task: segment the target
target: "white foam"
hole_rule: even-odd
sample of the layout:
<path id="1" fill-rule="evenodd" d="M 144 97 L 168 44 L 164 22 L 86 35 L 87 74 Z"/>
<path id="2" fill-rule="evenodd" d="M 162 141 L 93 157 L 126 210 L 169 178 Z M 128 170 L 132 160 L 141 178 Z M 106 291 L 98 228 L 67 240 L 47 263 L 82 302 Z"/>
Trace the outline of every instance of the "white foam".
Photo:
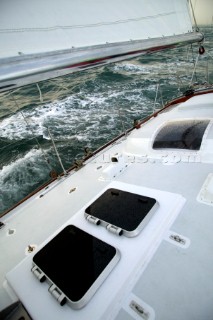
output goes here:
<path id="1" fill-rule="evenodd" d="M 14 204 L 14 202 L 18 201 L 29 193 L 29 189 L 31 188 L 45 177 L 46 177 L 49 170 L 45 164 L 40 150 L 34 150 L 29 151 L 25 156 L 3 167 L 0 171 L 0 180 L 2 203 L 2 208 L 0 208 L 0 212 L 8 208 L 8 205 Z"/>
<path id="2" fill-rule="evenodd" d="M 49 140 L 47 129 L 49 126 L 55 140 L 70 137 L 76 132 L 76 129 L 83 129 L 84 132 L 86 128 L 91 127 L 91 123 L 98 126 L 100 119 L 106 116 L 118 117 L 118 112 L 119 106 L 117 102 L 120 98 L 124 98 L 130 102 L 136 102 L 137 106 L 139 105 L 139 101 L 143 99 L 143 95 L 141 93 L 141 89 L 134 89 L 134 85 L 130 87 L 129 83 L 123 84 L 119 86 L 110 85 L 103 82 L 100 86 L 100 91 L 90 93 L 88 88 L 84 88 L 79 92 L 63 100 L 38 106 L 31 109 L 29 108 L 17 113 L 2 120 L 0 124 L 0 137 L 15 140 L 28 139 L 37 136 L 42 136 L 44 138 Z M 88 134 L 90 134 L 91 130 L 88 130 Z M 24 114 L 25 119 L 23 118 L 22 113 Z M 128 115 L 128 107 L 126 111 Z M 108 124 L 106 123 L 106 129 Z"/>
<path id="3" fill-rule="evenodd" d="M 150 67 L 139 64 L 137 61 L 129 63 L 125 62 L 118 63 L 114 65 L 113 69 L 115 72 L 124 71 L 135 74 L 135 73 L 144 74 L 149 74 L 150 72 Z"/>
<path id="4" fill-rule="evenodd" d="M 8 174 L 10 174 L 12 170 L 13 171 L 18 168 L 20 168 L 21 165 L 23 165 L 30 160 L 34 159 L 34 158 L 39 156 L 42 153 L 40 152 L 42 151 L 33 149 L 34 150 L 29 151 L 23 158 L 18 159 L 10 164 L 3 167 L 0 171 L 0 179 Z"/>

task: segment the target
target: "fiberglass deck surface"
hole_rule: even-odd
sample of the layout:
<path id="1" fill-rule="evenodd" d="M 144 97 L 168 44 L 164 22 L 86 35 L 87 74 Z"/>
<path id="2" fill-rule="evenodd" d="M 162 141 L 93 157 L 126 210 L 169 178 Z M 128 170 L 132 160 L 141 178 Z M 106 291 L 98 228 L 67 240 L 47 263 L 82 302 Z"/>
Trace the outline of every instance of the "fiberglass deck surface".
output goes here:
<path id="1" fill-rule="evenodd" d="M 213 273 L 212 264 L 213 236 L 212 229 L 213 221 L 212 206 L 198 201 L 197 197 L 208 175 L 212 170 L 212 128 L 210 124 L 200 151 L 180 151 L 178 161 L 174 161 L 177 152 L 152 151 L 151 146 L 153 137 L 158 127 L 171 118 L 175 119 L 199 117 L 203 119 L 211 119 L 213 114 L 208 101 L 205 108 L 198 110 L 195 104 L 186 103 L 189 111 L 180 107 L 164 113 L 131 134 L 125 139 L 119 141 L 97 156 L 89 160 L 86 166 L 58 183 L 57 187 L 47 190 L 41 199 L 38 194 L 2 219 L 6 226 L 0 231 L 0 239 L 2 244 L 1 283 L 4 273 L 8 272 L 7 277 L 9 283 L 35 320 L 47 319 L 51 315 L 51 319 L 63 318 L 88 319 L 112 319 L 121 320 L 142 319 L 153 320 L 199 319 L 211 320 L 213 316 Z M 121 253 L 121 259 L 86 307 L 76 312 L 68 306 L 60 307 L 48 292 L 48 284 L 39 284 L 30 271 L 33 253 L 14 269 L 16 264 L 24 258 L 27 245 L 32 244 L 40 245 L 46 242 L 63 227 L 70 223 L 75 225 L 116 247 Z M 110 233 L 104 228 L 90 224 L 84 219 L 84 210 L 105 191 L 110 188 L 116 188 L 157 199 L 159 207 L 156 213 L 145 228 L 134 238 L 119 237 Z M 183 243 L 171 239 L 170 234 L 183 238 Z M 118 162 L 105 161 L 112 156 L 118 157 Z M 9 302 L 10 298 L 5 295 L 2 304 Z M 14 235 L 7 235 L 9 229 L 15 229 Z M 139 308 L 132 307 L 132 302 L 138 304 Z M 132 153 L 138 145 L 137 154 Z M 33 292 L 30 297 L 28 292 Z"/>

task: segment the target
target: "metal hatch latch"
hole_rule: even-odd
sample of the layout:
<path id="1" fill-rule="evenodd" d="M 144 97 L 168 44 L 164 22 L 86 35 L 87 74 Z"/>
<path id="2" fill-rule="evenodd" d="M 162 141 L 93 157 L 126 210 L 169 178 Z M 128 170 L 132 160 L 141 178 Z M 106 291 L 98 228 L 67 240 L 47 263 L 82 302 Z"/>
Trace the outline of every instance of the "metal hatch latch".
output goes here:
<path id="1" fill-rule="evenodd" d="M 62 307 L 66 302 L 66 297 L 64 293 L 59 290 L 55 284 L 52 284 L 49 288 L 48 290 L 51 294 Z"/>
<path id="2" fill-rule="evenodd" d="M 100 225 L 100 219 L 93 217 L 95 216 L 89 215 L 85 218 L 89 221 L 89 222 L 95 224 L 96 225 Z"/>
<path id="3" fill-rule="evenodd" d="M 133 300 L 132 300 L 130 304 L 131 309 L 133 309 L 142 319 L 147 320 L 150 318 L 150 313 L 146 310 L 140 305 Z"/>
<path id="4" fill-rule="evenodd" d="M 46 279 L 46 277 L 44 273 L 36 266 L 34 266 L 31 270 L 32 272 L 35 276 L 40 282 L 44 282 Z"/>
<path id="5" fill-rule="evenodd" d="M 108 231 L 114 234 L 121 236 L 123 232 L 123 230 L 122 229 L 111 224 L 108 224 L 106 228 L 107 228 Z"/>

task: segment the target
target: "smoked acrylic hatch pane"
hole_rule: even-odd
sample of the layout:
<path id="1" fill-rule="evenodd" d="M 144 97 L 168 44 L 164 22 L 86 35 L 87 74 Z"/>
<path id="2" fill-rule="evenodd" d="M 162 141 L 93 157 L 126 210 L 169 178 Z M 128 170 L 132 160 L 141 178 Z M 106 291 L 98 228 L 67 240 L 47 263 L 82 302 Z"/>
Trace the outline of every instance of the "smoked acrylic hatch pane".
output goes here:
<path id="1" fill-rule="evenodd" d="M 119 259 L 119 255 L 117 249 L 101 240 L 80 229 L 73 225 L 68 225 L 57 235 L 39 251 L 34 255 L 33 260 L 34 264 L 46 275 L 50 282 L 56 285 L 58 289 L 62 291 L 66 296 L 74 309 L 78 309 L 84 306 L 95 292 L 111 271 Z"/>
<path id="2" fill-rule="evenodd" d="M 174 121 L 167 124 L 160 130 L 155 139 L 153 145 L 153 149 L 182 149 L 195 150 L 199 150 L 201 145 L 204 133 L 210 121 L 208 120 L 184 120 L 180 121 Z"/>
<path id="3" fill-rule="evenodd" d="M 107 190 L 86 209 L 85 213 L 99 219 L 105 225 L 110 224 L 117 227 L 122 229 L 124 231 L 124 235 L 129 236 L 135 236 L 145 225 L 151 217 L 154 211 L 153 209 L 156 204 L 156 200 L 153 198 L 136 194 L 129 192 L 117 189 L 112 188 Z"/>

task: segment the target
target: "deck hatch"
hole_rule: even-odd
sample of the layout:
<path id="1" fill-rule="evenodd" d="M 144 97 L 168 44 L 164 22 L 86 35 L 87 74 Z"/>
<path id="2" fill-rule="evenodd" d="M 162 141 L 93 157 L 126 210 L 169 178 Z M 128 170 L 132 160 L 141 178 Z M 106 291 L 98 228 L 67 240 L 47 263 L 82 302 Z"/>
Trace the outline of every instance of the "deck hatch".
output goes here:
<path id="1" fill-rule="evenodd" d="M 93 219 L 98 219 L 99 223 L 103 225 L 111 232 L 119 235 L 123 234 L 129 237 L 136 236 L 145 226 L 151 218 L 155 211 L 157 205 L 157 201 L 153 198 L 132 193 L 117 189 L 111 188 L 107 190 L 97 199 L 89 206 L 85 209 L 85 216 L 89 222 L 93 216 Z"/>
<path id="2" fill-rule="evenodd" d="M 204 133 L 210 121 L 208 120 L 179 120 L 173 121 L 168 123 L 160 130 L 155 138 L 153 145 L 153 149 L 182 149 L 195 150 L 199 150 L 200 148 Z"/>
<path id="3" fill-rule="evenodd" d="M 41 275 L 46 277 L 50 285 L 49 291 L 55 298 L 62 306 L 66 300 L 73 309 L 80 309 L 89 301 L 115 266 L 119 259 L 120 255 L 118 250 L 105 242 L 72 225 L 68 225 L 36 254 L 33 258 L 33 266 L 32 270 L 39 269 Z"/>

